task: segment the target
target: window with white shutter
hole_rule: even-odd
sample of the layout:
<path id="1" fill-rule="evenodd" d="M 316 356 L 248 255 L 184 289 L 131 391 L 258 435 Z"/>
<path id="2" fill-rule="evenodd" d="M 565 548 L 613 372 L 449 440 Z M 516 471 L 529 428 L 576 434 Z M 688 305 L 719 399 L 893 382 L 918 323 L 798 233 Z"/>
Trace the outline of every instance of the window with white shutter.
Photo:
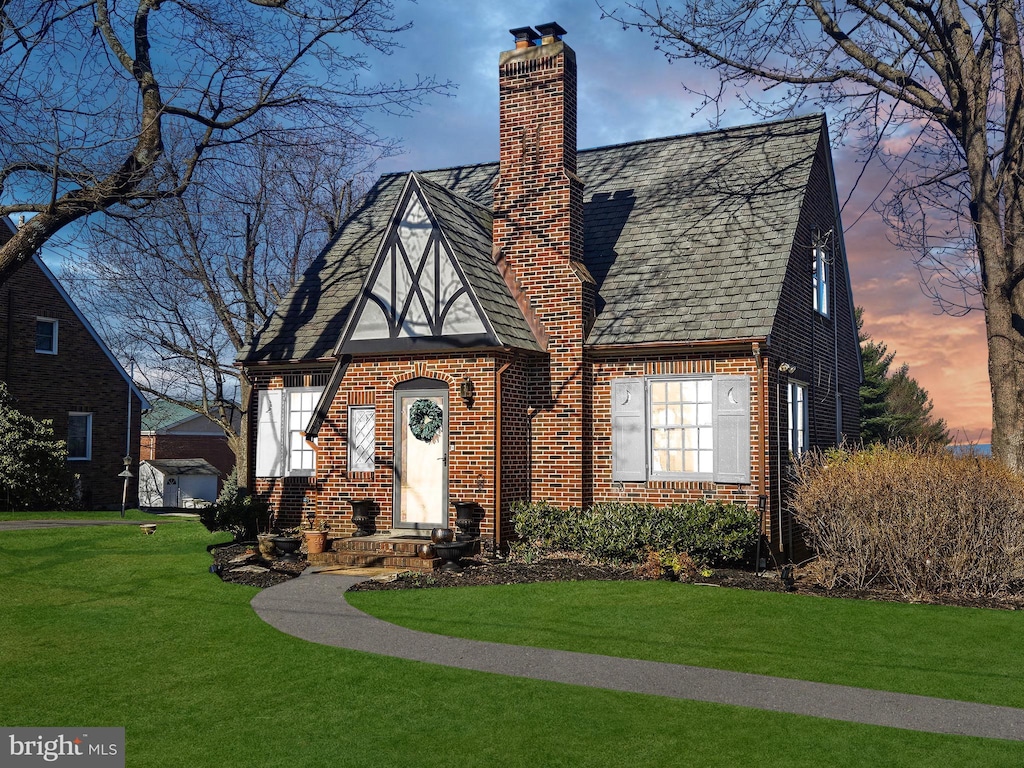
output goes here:
<path id="1" fill-rule="evenodd" d="M 280 390 L 260 390 L 258 401 L 257 446 L 256 455 L 256 476 L 261 477 L 308 476 L 315 474 L 315 450 L 306 439 L 305 433 L 323 389 L 319 387 L 299 387 Z"/>
<path id="2" fill-rule="evenodd" d="M 679 480 L 711 480 L 724 483 L 750 483 L 750 386 L 748 376 L 689 376 L 637 377 L 618 379 L 612 382 L 612 481 Z"/>

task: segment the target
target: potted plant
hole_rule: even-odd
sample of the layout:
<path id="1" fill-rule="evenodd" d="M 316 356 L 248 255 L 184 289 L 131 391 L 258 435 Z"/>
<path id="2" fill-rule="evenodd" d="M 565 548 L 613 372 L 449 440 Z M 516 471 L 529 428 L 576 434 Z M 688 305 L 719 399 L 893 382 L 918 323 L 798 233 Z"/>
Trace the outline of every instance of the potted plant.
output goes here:
<path id="1" fill-rule="evenodd" d="M 302 542 L 302 536 L 299 528 L 284 530 L 273 538 L 273 542 L 276 548 L 282 555 L 281 560 L 294 561 L 298 559 L 297 554 Z"/>
<path id="2" fill-rule="evenodd" d="M 317 521 L 310 519 L 302 529 L 302 533 L 305 538 L 307 554 L 317 554 L 321 553 L 325 550 L 327 538 L 330 528 L 328 523 L 323 520 Z"/>

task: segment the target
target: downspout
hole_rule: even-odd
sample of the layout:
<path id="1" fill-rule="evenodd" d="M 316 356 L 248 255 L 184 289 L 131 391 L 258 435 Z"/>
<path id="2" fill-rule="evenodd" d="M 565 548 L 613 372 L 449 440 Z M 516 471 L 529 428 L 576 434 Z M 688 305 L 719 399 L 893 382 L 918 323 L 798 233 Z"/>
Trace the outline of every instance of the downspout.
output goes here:
<path id="1" fill-rule="evenodd" d="M 501 545 L 501 528 L 502 524 L 501 501 L 502 441 L 502 375 L 513 363 L 507 362 L 495 371 L 495 405 L 494 409 L 495 431 L 494 443 L 495 447 L 494 486 L 494 500 L 495 552 L 499 554 Z"/>
<path id="2" fill-rule="evenodd" d="M 752 352 L 757 370 L 757 394 L 759 406 L 760 422 L 758 430 L 758 512 L 759 516 L 758 527 L 758 538 L 755 559 L 755 571 L 760 572 L 761 568 L 760 564 L 761 558 L 760 554 L 762 541 L 764 537 L 764 518 L 767 499 L 765 492 L 765 431 L 768 425 L 766 404 L 764 395 L 763 378 L 763 363 L 760 345 L 757 341 L 752 344 Z"/>

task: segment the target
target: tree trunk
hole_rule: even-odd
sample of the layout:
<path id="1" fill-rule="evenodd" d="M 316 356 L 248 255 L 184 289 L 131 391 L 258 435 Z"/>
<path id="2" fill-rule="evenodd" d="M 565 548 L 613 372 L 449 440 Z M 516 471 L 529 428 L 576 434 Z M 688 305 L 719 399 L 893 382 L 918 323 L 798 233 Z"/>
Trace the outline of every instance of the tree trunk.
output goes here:
<path id="1" fill-rule="evenodd" d="M 239 488 L 244 491 L 249 490 L 253 487 L 254 478 L 251 474 L 248 446 L 250 434 L 250 418 L 252 386 L 244 374 L 239 376 L 240 388 L 240 404 L 242 411 L 238 433 L 236 436 L 229 437 L 228 442 L 236 458 L 236 472 Z"/>

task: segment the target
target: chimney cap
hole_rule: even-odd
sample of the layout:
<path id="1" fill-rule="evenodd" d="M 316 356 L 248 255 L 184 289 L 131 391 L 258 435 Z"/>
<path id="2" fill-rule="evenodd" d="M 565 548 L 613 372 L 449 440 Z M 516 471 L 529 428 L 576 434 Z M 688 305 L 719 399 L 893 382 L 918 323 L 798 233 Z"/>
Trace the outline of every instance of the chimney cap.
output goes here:
<path id="1" fill-rule="evenodd" d="M 552 41 L 560 40 L 562 35 L 566 34 L 566 30 L 563 28 L 556 22 L 551 22 L 549 23 L 537 25 L 537 29 L 544 38 L 551 38 Z"/>
<path id="2" fill-rule="evenodd" d="M 535 40 L 541 36 L 532 27 L 526 26 L 508 30 L 515 38 L 518 46 L 523 43 L 527 45 L 533 45 Z"/>

